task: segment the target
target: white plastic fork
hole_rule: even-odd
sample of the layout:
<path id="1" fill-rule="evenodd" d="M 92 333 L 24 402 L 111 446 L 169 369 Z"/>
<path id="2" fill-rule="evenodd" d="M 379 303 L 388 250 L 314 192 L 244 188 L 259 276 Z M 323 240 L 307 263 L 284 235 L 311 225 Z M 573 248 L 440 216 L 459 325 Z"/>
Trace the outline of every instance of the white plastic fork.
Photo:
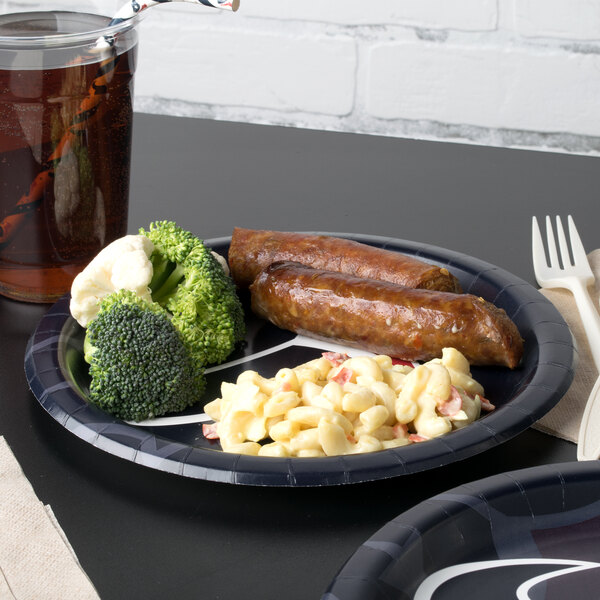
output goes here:
<path id="1" fill-rule="evenodd" d="M 578 434 L 577 449 L 577 461 L 590 460 L 596 460 L 600 458 L 600 378 L 599 376 L 586 403 Z"/>
<path id="2" fill-rule="evenodd" d="M 535 217 L 533 217 L 532 234 L 534 272 L 539 285 L 546 288 L 567 288 L 573 293 L 588 339 L 595 365 L 600 374 L 600 316 L 588 292 L 588 286 L 594 284 L 594 277 L 572 217 L 568 215 L 568 221 L 570 242 L 573 260 L 570 259 L 567 242 L 560 218 L 556 216 L 556 225 L 560 251 L 560 261 L 556 247 L 550 217 L 546 216 L 546 235 L 549 259 L 547 264 L 541 233 Z M 600 459 L 600 376 L 596 382 L 586 403 L 578 434 L 577 453 L 578 461 Z"/>
<path id="3" fill-rule="evenodd" d="M 543 239 L 536 218 L 532 222 L 532 249 L 534 270 L 537 282 L 543 288 L 564 288 L 570 290 L 574 297 L 589 343 L 594 362 L 600 374 L 600 316 L 589 293 L 588 288 L 595 280 L 582 243 L 573 220 L 569 214 L 568 219 L 569 236 L 573 260 L 569 257 L 569 247 L 560 217 L 556 216 L 556 225 L 560 256 L 555 242 L 551 219 L 546 216 L 546 240 L 549 262 L 546 261 Z"/>

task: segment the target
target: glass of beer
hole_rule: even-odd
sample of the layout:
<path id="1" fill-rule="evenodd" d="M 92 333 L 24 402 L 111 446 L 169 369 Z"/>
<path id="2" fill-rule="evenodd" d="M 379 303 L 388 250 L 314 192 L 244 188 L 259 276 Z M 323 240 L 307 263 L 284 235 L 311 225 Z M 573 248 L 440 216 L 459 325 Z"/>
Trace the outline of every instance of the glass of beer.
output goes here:
<path id="1" fill-rule="evenodd" d="M 138 17 L 109 27 L 110 17 L 91 13 L 40 9 L 0 14 L 0 293 L 13 299 L 34 302 L 52 302 L 69 291 L 73 279 L 106 244 L 126 234 L 127 226 L 132 123 L 133 79 L 136 63 Z"/>

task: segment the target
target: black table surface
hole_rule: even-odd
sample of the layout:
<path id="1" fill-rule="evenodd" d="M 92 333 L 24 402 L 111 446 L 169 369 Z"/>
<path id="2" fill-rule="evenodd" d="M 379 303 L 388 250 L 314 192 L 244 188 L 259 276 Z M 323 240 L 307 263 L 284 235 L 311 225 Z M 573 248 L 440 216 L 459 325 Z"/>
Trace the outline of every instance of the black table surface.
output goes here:
<path id="1" fill-rule="evenodd" d="M 461 484 L 511 469 L 576 460 L 576 446 L 532 429 L 482 454 L 444 468 L 394 479 L 351 486 L 316 488 L 265 488 L 229 485 L 179 477 L 128 462 L 93 447 L 66 431 L 42 409 L 28 389 L 22 366 L 26 342 L 48 306 L 0 300 L 0 434 L 5 437 L 42 502 L 50 504 L 82 564 L 103 599 L 143 598 L 214 599 L 260 598 L 266 600 L 319 598 L 338 570 L 361 543 L 392 518 L 426 498 Z M 205 239 L 230 235 L 233 227 L 377 234 L 428 243 L 469 254 L 499 266 L 534 284 L 530 247 L 532 215 L 573 214 L 587 249 L 595 248 L 599 218 L 600 162 L 598 158 L 371 136 L 135 114 L 130 213 L 130 232 L 156 219 L 173 219 Z"/>

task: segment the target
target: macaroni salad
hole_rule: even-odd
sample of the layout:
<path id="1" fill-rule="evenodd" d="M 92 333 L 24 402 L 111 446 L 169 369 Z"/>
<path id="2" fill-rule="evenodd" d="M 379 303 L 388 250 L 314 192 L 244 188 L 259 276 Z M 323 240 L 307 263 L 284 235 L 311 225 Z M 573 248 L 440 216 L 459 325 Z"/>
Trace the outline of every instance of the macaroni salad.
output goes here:
<path id="1" fill-rule="evenodd" d="M 254 371 L 244 371 L 234 383 L 223 382 L 221 388 L 221 397 L 207 404 L 204 410 L 216 423 L 204 425 L 203 432 L 208 439 L 219 439 L 223 450 L 227 452 L 264 456 L 290 457 L 317 457 L 371 452 L 428 440 L 462 427 L 478 419 L 482 410 L 488 411 L 494 408 L 484 397 L 483 387 L 471 377 L 469 362 L 457 349 L 445 348 L 442 357 L 419 365 L 407 364 L 384 355 L 351 357 L 341 353 L 326 352 L 319 358 L 293 368 L 281 368 L 273 378 L 265 378 Z"/>

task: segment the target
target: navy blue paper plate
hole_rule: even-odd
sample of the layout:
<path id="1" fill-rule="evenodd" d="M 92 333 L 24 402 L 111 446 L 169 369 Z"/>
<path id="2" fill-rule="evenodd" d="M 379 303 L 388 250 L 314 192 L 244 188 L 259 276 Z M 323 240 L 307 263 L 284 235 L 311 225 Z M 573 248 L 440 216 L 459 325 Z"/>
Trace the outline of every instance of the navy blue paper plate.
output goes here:
<path id="1" fill-rule="evenodd" d="M 441 493 L 405 512 L 388 523 L 363 544 L 341 569 L 321 600 L 479 600 L 483 597 L 487 600 L 562 600 L 569 598 L 580 600 L 598 600 L 600 587 L 600 463 L 595 461 L 541 466 L 497 475 Z"/>
<path id="2" fill-rule="evenodd" d="M 485 387 L 486 395 L 497 408 L 469 426 L 430 441 L 368 454 L 321 458 L 283 458 L 246 456 L 222 452 L 217 442 L 203 438 L 201 425 L 139 428 L 114 418 L 87 401 L 87 370 L 82 353 L 84 331 L 70 315 L 68 294 L 52 306 L 30 338 L 25 358 L 25 371 L 32 391 L 44 409 L 65 428 L 96 447 L 139 464 L 189 477 L 236 484 L 271 486 L 317 486 L 347 484 L 394 477 L 434 468 L 469 457 L 504 442 L 526 429 L 553 407 L 568 389 L 574 374 L 574 346 L 570 331 L 556 308 L 530 284 L 499 268 L 471 257 L 433 246 L 383 237 L 330 233 L 376 246 L 412 255 L 447 268 L 458 277 L 465 291 L 480 296 L 506 310 L 525 339 L 523 363 L 515 370 L 497 367 L 472 367 L 473 376 Z M 206 402 L 218 397 L 221 381 L 233 381 L 242 370 L 251 369 L 270 377 L 281 367 L 296 365 L 321 355 L 319 349 L 292 347 L 208 375 Z M 247 313 L 247 344 L 229 359 L 240 359 L 291 340 L 295 336 L 255 317 L 248 308 Z M 205 241 L 216 251 L 226 256 L 230 237 Z"/>

